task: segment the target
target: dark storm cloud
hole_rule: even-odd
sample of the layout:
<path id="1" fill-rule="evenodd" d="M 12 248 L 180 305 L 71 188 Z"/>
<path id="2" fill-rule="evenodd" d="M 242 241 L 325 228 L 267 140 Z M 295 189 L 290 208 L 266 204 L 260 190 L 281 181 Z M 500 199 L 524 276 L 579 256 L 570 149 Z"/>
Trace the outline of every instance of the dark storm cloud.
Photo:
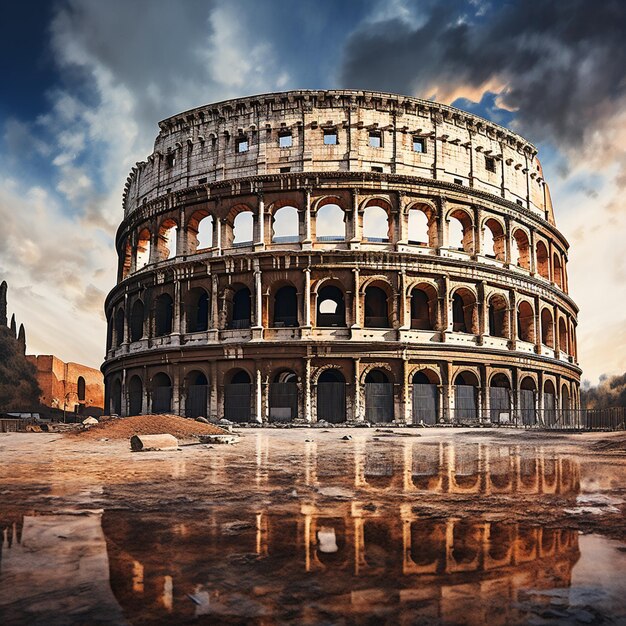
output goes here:
<path id="1" fill-rule="evenodd" d="M 583 0 L 530 2 L 522 0 L 488 3 L 452 1 L 448 2 L 418 2 L 411 6 L 421 19 L 415 28 L 396 20 L 370 24 L 357 31 L 348 42 L 340 73 L 340 84 L 397 92 L 408 92 L 426 97 L 439 93 L 454 92 L 460 86 L 479 88 L 487 84 L 500 84 L 504 89 L 499 100 L 505 107 L 518 110 L 517 124 L 535 140 L 552 139 L 573 147 L 580 144 L 597 123 L 618 113 L 626 90 L 626 3 L 620 0 L 592 2 Z"/>

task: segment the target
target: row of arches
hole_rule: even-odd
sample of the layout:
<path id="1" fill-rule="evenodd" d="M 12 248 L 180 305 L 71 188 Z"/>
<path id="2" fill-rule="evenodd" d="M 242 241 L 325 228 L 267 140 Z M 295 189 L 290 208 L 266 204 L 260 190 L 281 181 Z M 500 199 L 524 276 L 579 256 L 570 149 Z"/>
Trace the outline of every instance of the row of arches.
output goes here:
<path id="1" fill-rule="evenodd" d="M 283 366 L 270 374 L 262 384 L 260 374 L 244 367 L 234 368 L 225 373 L 219 387 L 210 385 L 206 372 L 193 370 L 186 374 L 179 389 L 167 371 L 155 372 L 146 385 L 141 374 L 130 375 L 123 394 L 121 377 L 113 377 L 107 380 L 110 412 L 118 414 L 165 413 L 178 412 L 190 418 L 214 414 L 233 422 L 293 422 L 303 418 L 309 404 L 315 408 L 309 419 L 334 423 L 361 419 L 373 423 L 387 423 L 407 420 L 411 423 L 430 425 L 446 422 L 465 424 L 480 422 L 533 425 L 539 422 L 549 425 L 573 423 L 573 412 L 579 405 L 577 388 L 568 380 L 558 385 L 551 377 L 539 382 L 535 376 L 522 375 L 514 389 L 510 372 L 497 370 L 484 381 L 474 368 L 461 369 L 455 373 L 449 384 L 442 384 L 442 378 L 436 369 L 424 367 L 413 372 L 403 384 L 397 380 L 390 368 L 383 365 L 368 367 L 360 376 L 356 388 L 342 367 L 328 366 L 320 368 L 308 383 L 292 369 Z M 258 419 L 260 407 L 256 405 L 263 396 L 265 418 Z"/>
<path id="2" fill-rule="evenodd" d="M 575 328 L 572 321 L 552 305 L 540 304 L 537 311 L 534 304 L 525 299 L 514 304 L 507 292 L 496 292 L 486 297 L 486 313 L 482 313 L 476 289 L 461 286 L 455 287 L 448 298 L 448 311 L 443 311 L 437 285 L 429 282 L 419 283 L 407 289 L 406 301 L 397 306 L 398 296 L 390 283 L 377 279 L 362 287 L 358 305 L 362 310 L 362 321 L 353 310 L 349 318 L 361 321 L 364 328 L 384 329 L 400 327 L 400 311 L 404 309 L 404 328 L 420 331 L 435 331 L 448 329 L 453 332 L 476 335 L 480 334 L 543 345 L 569 355 L 576 356 Z M 193 287 L 186 291 L 178 316 L 185 321 L 177 327 L 180 333 L 204 332 L 217 325 L 222 329 L 246 329 L 263 322 L 268 328 L 295 328 L 303 325 L 306 318 L 305 298 L 295 285 L 283 280 L 271 286 L 266 300 L 268 311 L 262 311 L 262 320 L 254 320 L 254 296 L 248 286 L 236 283 L 221 292 L 215 304 L 221 319 L 215 321 L 209 292 L 203 287 Z M 165 292 L 154 298 L 148 311 L 141 297 L 134 300 L 127 315 L 123 304 L 117 307 L 109 320 L 109 348 L 121 346 L 125 341 L 132 343 L 147 337 L 164 337 L 174 332 L 178 308 L 169 292 Z M 324 281 L 312 294 L 310 306 L 314 314 L 311 318 L 312 325 L 318 328 L 340 328 L 349 326 L 347 293 L 340 281 Z M 481 314 L 486 320 L 481 325 Z"/>
<path id="3" fill-rule="evenodd" d="M 179 224 L 185 217 L 167 217 L 159 223 L 140 227 L 133 241 L 126 240 L 121 278 L 152 263 L 169 259 L 181 254 L 191 254 L 212 248 L 223 249 L 249 246 L 253 244 L 270 245 L 290 244 L 311 241 L 323 244 L 351 241 L 386 244 L 402 243 L 438 249 L 460 250 L 470 255 L 479 255 L 520 267 L 545 279 L 566 291 L 565 255 L 546 239 L 537 236 L 533 244 L 531 231 L 522 226 L 508 223 L 499 217 L 478 217 L 465 208 L 452 208 L 440 221 L 436 208 L 425 203 L 414 203 L 399 216 L 388 202 L 377 199 L 368 200 L 357 213 L 356 223 L 351 222 L 352 211 L 345 210 L 333 197 L 326 197 L 313 204 L 309 218 L 305 218 L 305 211 L 289 204 L 273 203 L 267 213 L 262 209 L 263 220 L 257 219 L 259 209 L 242 203 L 233 207 L 226 218 L 219 220 L 206 209 L 198 209 L 188 217 L 185 228 L 179 231 Z"/>

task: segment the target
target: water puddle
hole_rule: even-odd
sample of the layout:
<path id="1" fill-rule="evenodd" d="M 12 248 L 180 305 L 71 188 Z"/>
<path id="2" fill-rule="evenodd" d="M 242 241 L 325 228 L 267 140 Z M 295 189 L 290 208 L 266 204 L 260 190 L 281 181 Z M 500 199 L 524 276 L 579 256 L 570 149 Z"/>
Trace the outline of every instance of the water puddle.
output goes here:
<path id="1" fill-rule="evenodd" d="M 600 534 L 602 525 L 581 533 L 580 519 L 623 516 L 623 495 L 588 477 L 585 463 L 551 447 L 402 440 L 367 443 L 362 440 L 334 445 L 251 435 L 239 451 L 228 450 L 219 458 L 191 448 L 184 459 L 158 458 L 162 481 L 104 481 L 90 488 L 83 485 L 53 504 L 35 491 L 27 508 L 9 504 L 0 490 L 2 545 L 0 556 L 0 623 L 7 624 L 129 623 L 364 624 L 591 624 L 626 620 L 626 543 Z M 605 476 L 612 472 L 611 485 L 623 484 L 624 467 L 606 462 Z"/>

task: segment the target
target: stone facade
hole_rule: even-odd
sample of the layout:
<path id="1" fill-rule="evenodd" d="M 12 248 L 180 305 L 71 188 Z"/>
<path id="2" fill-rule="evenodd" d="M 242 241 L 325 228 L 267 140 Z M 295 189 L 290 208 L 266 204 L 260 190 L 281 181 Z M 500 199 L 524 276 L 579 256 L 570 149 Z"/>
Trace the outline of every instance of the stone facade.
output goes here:
<path id="1" fill-rule="evenodd" d="M 106 411 L 124 414 L 167 411 L 248 421 L 392 421 L 407 423 L 567 420 L 570 411 L 579 406 L 579 372 L 576 349 L 577 306 L 567 294 L 567 242 L 555 225 L 549 191 L 534 146 L 508 130 L 448 106 L 396 95 L 356 91 L 296 91 L 235 100 L 199 108 L 161 122 L 154 153 L 131 172 L 123 195 L 125 217 L 115 238 L 119 259 L 118 283 L 104 304 L 109 325 L 106 362 L 102 365 L 107 388 Z M 293 227 L 286 235 L 277 225 L 291 214 Z M 247 216 L 253 218 L 251 232 L 242 237 Z M 385 225 L 372 236 L 374 220 Z"/>
<path id="2" fill-rule="evenodd" d="M 72 362 L 66 363 L 52 355 L 27 355 L 27 360 L 35 366 L 37 379 L 42 393 L 40 400 L 41 404 L 53 408 L 75 411 L 78 406 L 77 412 L 87 412 L 92 413 L 94 409 L 104 409 L 104 386 L 102 374 L 99 370 Z"/>

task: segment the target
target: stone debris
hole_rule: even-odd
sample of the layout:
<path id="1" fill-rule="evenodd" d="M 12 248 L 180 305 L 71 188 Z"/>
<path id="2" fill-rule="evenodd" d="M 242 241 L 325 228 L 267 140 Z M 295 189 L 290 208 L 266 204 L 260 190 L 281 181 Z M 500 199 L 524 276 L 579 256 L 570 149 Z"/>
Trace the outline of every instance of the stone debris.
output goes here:
<path id="1" fill-rule="evenodd" d="M 139 451 L 161 451 L 178 450 L 178 440 L 173 436 L 169 434 L 156 434 L 154 435 L 134 435 L 130 440 L 131 449 L 136 452 Z"/>
<path id="2" fill-rule="evenodd" d="M 200 435 L 199 438 L 200 442 L 204 444 L 233 444 L 239 442 L 239 437 L 235 435 L 221 434 Z"/>
<path id="3" fill-rule="evenodd" d="M 202 416 L 199 416 L 195 418 L 195 421 L 203 423 L 211 423 L 206 418 Z"/>
<path id="4" fill-rule="evenodd" d="M 351 440 L 352 440 L 352 436 L 350 435 L 344 435 L 341 439 L 346 441 Z"/>
<path id="5" fill-rule="evenodd" d="M 100 422 L 96 419 L 92 417 L 88 417 L 82 421 L 82 424 L 86 426 L 95 425 L 99 423 Z"/>

